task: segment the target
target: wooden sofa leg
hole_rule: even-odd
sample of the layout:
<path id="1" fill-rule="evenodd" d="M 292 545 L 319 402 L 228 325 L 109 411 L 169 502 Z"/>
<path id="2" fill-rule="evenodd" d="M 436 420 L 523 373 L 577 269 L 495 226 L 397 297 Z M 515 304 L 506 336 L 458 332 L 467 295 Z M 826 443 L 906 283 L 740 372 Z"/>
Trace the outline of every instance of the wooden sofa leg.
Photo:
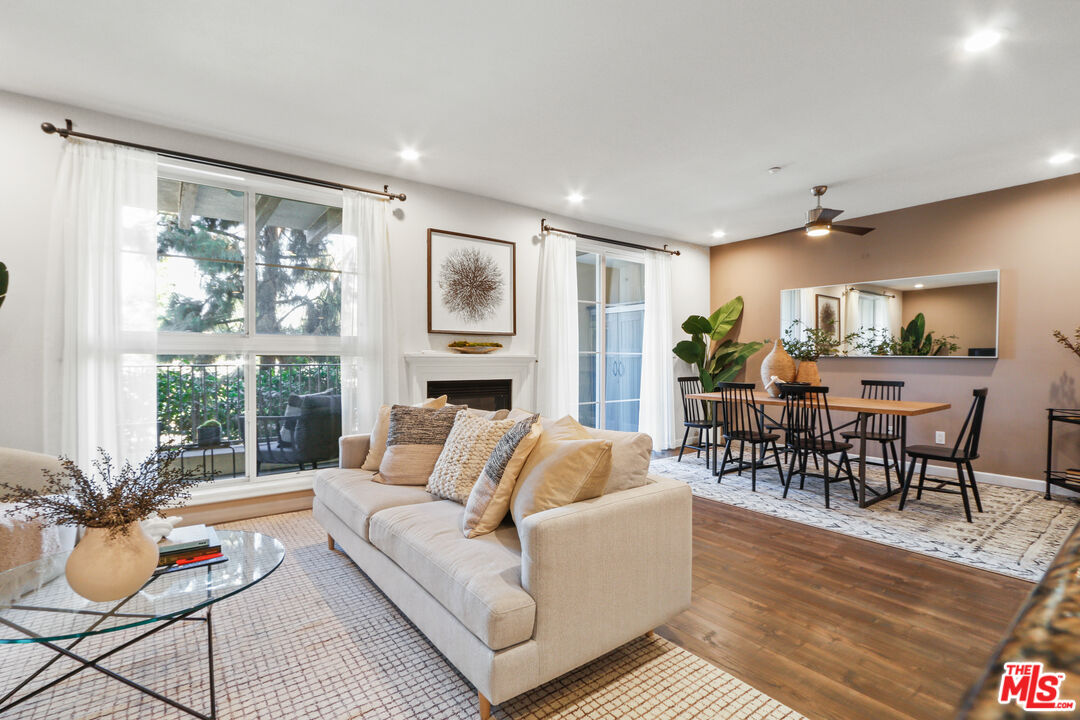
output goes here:
<path id="1" fill-rule="evenodd" d="M 483 694 L 478 692 L 478 703 L 480 720 L 490 720 L 491 714 L 491 703 Z"/>
<path id="2" fill-rule="evenodd" d="M 653 639 L 655 636 L 655 632 L 652 630 L 650 630 L 645 633 L 644 637 L 647 639 Z"/>
<path id="3" fill-rule="evenodd" d="M 333 538 L 330 534 L 327 534 L 327 543 L 329 551 L 335 551 L 335 542 Z"/>

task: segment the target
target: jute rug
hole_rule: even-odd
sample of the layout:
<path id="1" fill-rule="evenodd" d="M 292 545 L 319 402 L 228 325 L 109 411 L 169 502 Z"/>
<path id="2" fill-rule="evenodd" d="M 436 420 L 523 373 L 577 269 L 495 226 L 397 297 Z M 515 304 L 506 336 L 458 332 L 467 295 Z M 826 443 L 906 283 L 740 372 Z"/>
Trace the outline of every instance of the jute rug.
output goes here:
<path id="1" fill-rule="evenodd" d="M 807 478 L 804 490 L 799 490 L 797 475 L 786 500 L 782 498 L 783 488 L 776 469 L 758 470 L 756 492 L 751 491 L 750 472 L 725 474 L 719 484 L 701 458 L 686 454 L 680 463 L 674 456 L 652 461 L 651 472 L 686 482 L 696 495 L 757 512 L 1032 581 L 1039 580 L 1074 526 L 1080 519 L 1080 502 L 1064 499 L 1045 500 L 1042 493 L 984 483 L 978 484 L 984 512 L 978 513 L 972 500 L 973 523 L 966 522 L 960 496 L 927 492 L 917 501 L 913 489 L 902 512 L 898 510 L 899 495 L 866 508 L 858 508 L 847 483 L 834 483 L 830 490 L 830 509 L 825 509 L 823 483 L 820 478 Z M 867 476 L 876 487 L 884 488 L 884 470 L 877 466 L 867 466 Z"/>
<path id="2" fill-rule="evenodd" d="M 215 605 L 214 614 L 218 715 L 222 720 L 381 720 L 478 718 L 475 691 L 344 555 L 327 551 L 324 532 L 305 511 L 228 524 L 222 527 L 259 531 L 281 539 L 288 551 L 283 565 L 261 583 Z M 802 716 L 705 661 L 663 639 L 637 639 L 594 662 L 493 709 L 499 719 L 723 718 L 793 720 Z M 197 709 L 208 708 L 203 625 L 190 623 L 191 627 L 167 629 L 102 664 Z M 20 720 L 175 719 L 191 717 L 92 671 L 87 671 L 13 711 Z M 34 645 L 0 645 L 0 695 L 53 654 Z M 79 649 L 91 657 L 94 649 L 116 646 L 125 630 L 84 642 Z M 64 659 L 51 668 L 50 679 L 75 666 Z"/>

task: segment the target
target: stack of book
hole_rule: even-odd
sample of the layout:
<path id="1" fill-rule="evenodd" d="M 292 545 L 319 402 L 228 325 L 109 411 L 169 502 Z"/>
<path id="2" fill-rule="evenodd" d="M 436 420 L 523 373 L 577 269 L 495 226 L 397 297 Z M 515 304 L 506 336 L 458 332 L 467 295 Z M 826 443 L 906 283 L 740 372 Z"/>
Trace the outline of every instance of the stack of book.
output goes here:
<path id="1" fill-rule="evenodd" d="M 158 567 L 156 573 L 199 567 L 225 562 L 227 558 L 223 555 L 220 542 L 214 529 L 205 525 L 196 525 L 176 528 L 158 543 L 159 553 Z"/>
<path id="2" fill-rule="evenodd" d="M 1074 480 L 1080 482 L 1080 468 L 1069 468 L 1064 471 L 1065 476 L 1070 480 Z"/>

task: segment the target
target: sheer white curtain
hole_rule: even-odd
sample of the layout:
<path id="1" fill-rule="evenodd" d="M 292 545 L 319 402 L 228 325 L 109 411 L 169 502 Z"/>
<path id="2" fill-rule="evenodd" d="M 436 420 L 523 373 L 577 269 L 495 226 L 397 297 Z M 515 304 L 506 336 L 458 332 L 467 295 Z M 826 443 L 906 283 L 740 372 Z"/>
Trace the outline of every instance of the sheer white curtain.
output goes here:
<path id="1" fill-rule="evenodd" d="M 547 417 L 558 418 L 568 414 L 578 417 L 578 352 L 576 242 L 572 236 L 549 232 L 543 236 L 538 283 L 537 328 L 537 392 L 538 410 Z"/>
<path id="2" fill-rule="evenodd" d="M 48 254 L 48 282 L 45 320 L 46 396 L 45 400 L 46 446 L 50 452 L 65 453 L 85 468 L 101 446 L 118 461 L 140 462 L 156 445 L 156 336 L 157 332 L 156 247 L 157 158 L 154 154 L 104 143 L 69 141 L 64 143 L 54 203 Z"/>
<path id="3" fill-rule="evenodd" d="M 650 435 L 656 450 L 665 449 L 671 446 L 674 433 L 674 365 L 673 361 L 671 263 L 670 254 L 657 251 L 645 251 L 644 281 L 645 305 L 643 328 L 641 392 L 639 430 Z"/>
<path id="4" fill-rule="evenodd" d="M 380 404 L 399 401 L 399 333 L 393 317 L 389 257 L 388 200 L 357 191 L 345 190 L 343 194 L 341 334 L 343 346 L 341 366 L 343 431 L 347 433 L 368 432 L 373 425 Z"/>

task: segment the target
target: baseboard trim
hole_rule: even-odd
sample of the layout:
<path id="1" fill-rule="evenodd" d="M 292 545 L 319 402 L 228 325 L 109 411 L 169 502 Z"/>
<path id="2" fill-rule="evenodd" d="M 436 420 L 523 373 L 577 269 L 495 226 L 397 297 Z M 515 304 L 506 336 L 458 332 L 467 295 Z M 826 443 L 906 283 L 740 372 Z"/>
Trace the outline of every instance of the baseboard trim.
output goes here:
<path id="1" fill-rule="evenodd" d="M 977 482 L 1023 489 L 1045 494 L 1046 488 L 1046 480 L 999 474 L 976 470 L 974 474 Z M 927 473 L 955 479 L 956 471 L 954 466 L 927 465 Z M 1055 496 L 1068 497 L 1080 497 L 1078 493 L 1058 487 L 1052 485 L 1051 494 Z M 867 459 L 873 462 L 880 463 L 882 458 L 868 455 Z"/>
<path id="2" fill-rule="evenodd" d="M 283 513 L 311 509 L 314 495 L 311 489 L 206 503 L 169 510 L 166 515 L 180 515 L 183 519 L 180 525 L 206 524 L 210 525 Z"/>

